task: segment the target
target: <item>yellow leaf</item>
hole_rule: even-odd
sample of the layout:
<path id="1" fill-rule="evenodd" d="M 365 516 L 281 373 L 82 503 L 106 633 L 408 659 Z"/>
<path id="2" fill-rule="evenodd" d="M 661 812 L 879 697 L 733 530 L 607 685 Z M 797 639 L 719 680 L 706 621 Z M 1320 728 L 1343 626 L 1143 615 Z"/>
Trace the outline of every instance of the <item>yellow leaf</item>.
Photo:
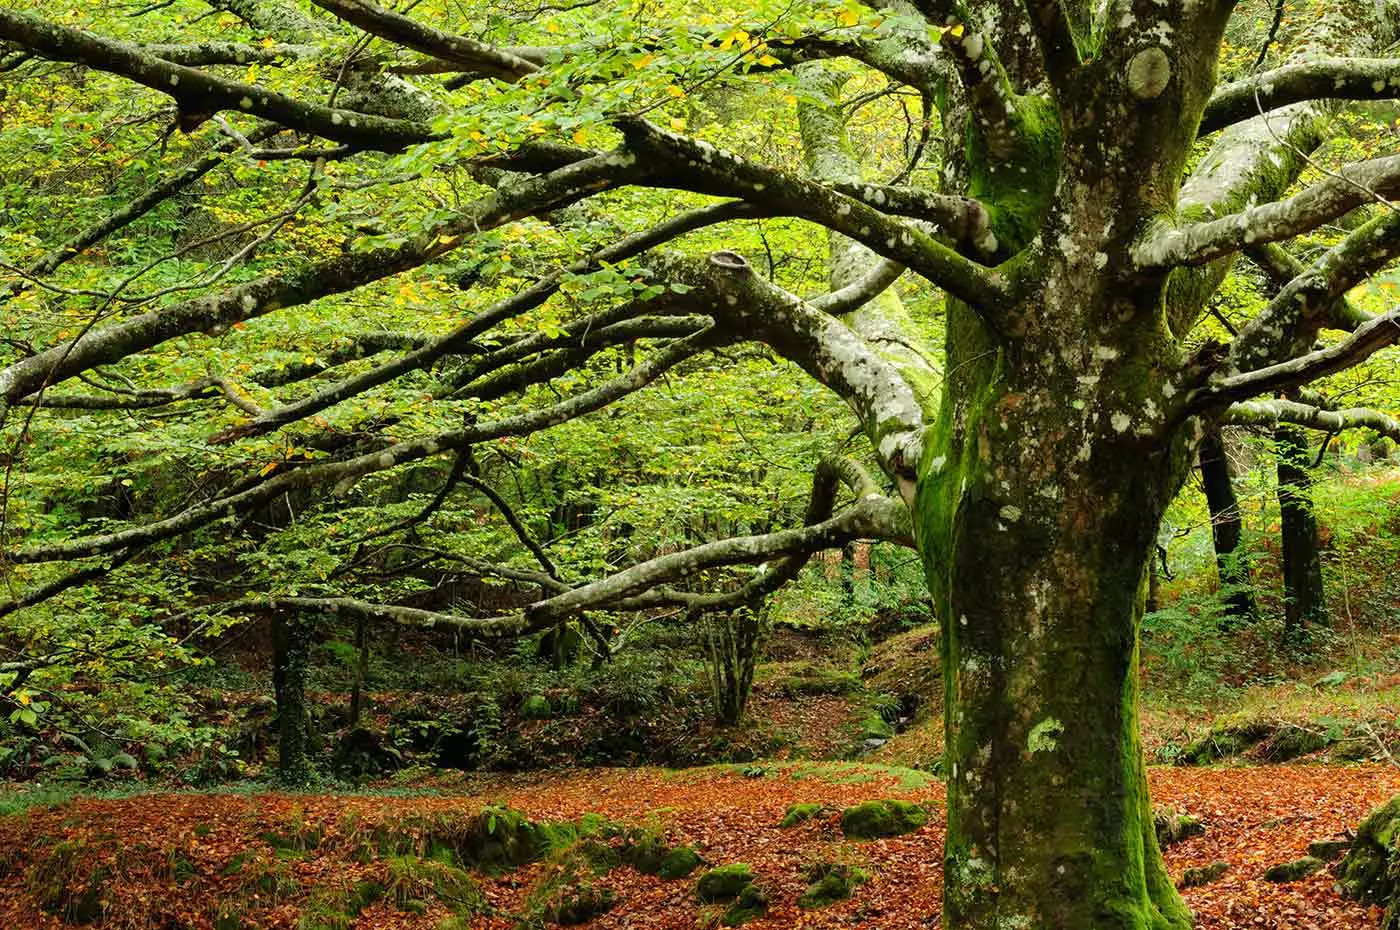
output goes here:
<path id="1" fill-rule="evenodd" d="M 554 22 L 551 22 L 546 25 L 546 31 L 552 34 L 558 33 L 560 28 L 558 24 Z"/>
<path id="2" fill-rule="evenodd" d="M 788 94 L 783 97 L 784 102 L 789 105 L 796 105 L 798 102 L 796 95 Z"/>
<path id="3" fill-rule="evenodd" d="M 850 7 L 845 7 L 837 15 L 837 19 L 839 24 L 847 27 L 856 25 L 859 21 L 859 15 L 855 10 Z"/>
<path id="4" fill-rule="evenodd" d="M 769 66 L 775 66 L 781 63 L 779 59 L 771 55 L 764 55 L 757 60 L 758 65 Z"/>
<path id="5" fill-rule="evenodd" d="M 655 60 L 655 55 L 648 53 L 635 60 L 632 62 L 634 69 L 640 70 L 644 68 Z"/>
<path id="6" fill-rule="evenodd" d="M 438 243 L 445 245 L 450 245 L 455 242 L 460 238 L 459 236 L 443 234 L 438 237 Z"/>
<path id="7" fill-rule="evenodd" d="M 685 130 L 687 124 L 685 119 L 678 117 L 673 117 L 670 121 L 670 125 L 672 129 L 679 132 Z"/>
<path id="8" fill-rule="evenodd" d="M 271 37 L 265 37 L 261 42 L 262 48 L 270 48 L 276 44 L 275 40 Z"/>
<path id="9" fill-rule="evenodd" d="M 21 691 L 16 694 L 16 699 L 21 705 L 26 706 L 30 704 L 32 700 L 28 692 Z"/>
<path id="10" fill-rule="evenodd" d="M 267 475 L 277 468 L 278 464 L 277 462 L 273 461 L 267 463 L 260 471 L 260 476 L 265 476 Z"/>
<path id="11" fill-rule="evenodd" d="M 667 87 L 667 93 L 671 96 L 678 99 L 685 96 L 685 91 L 680 87 L 674 84 Z"/>
<path id="12" fill-rule="evenodd" d="M 948 28 L 947 32 L 955 38 L 959 38 L 963 36 L 965 29 L 961 23 Z"/>

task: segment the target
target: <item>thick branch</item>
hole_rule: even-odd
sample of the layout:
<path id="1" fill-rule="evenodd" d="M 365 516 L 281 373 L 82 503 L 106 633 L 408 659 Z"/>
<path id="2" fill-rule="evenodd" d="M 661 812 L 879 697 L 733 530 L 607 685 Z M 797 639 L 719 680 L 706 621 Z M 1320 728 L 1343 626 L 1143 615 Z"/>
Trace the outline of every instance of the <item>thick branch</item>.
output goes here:
<path id="1" fill-rule="evenodd" d="M 1369 429 L 1400 443 L 1400 422 L 1382 412 L 1368 408 L 1351 408 L 1331 410 L 1283 399 L 1237 402 L 1226 410 L 1222 421 L 1232 424 L 1273 428 L 1280 423 L 1288 423 L 1330 433 L 1359 428 Z"/>
<path id="2" fill-rule="evenodd" d="M 1353 366 L 1400 339 L 1400 308 L 1396 308 L 1364 324 L 1335 345 L 1264 368 L 1226 377 L 1191 392 L 1186 403 L 1186 413 L 1195 413 L 1259 395 L 1272 393 L 1307 383 Z"/>
<path id="3" fill-rule="evenodd" d="M 1231 344 L 1226 371 L 1232 373 L 1261 368 L 1289 358 L 1311 345 L 1316 333 L 1329 318 L 1336 302 L 1353 287 L 1400 255 L 1400 213 L 1388 210 L 1351 233 L 1278 291 L 1267 307 L 1245 326 Z"/>
<path id="4" fill-rule="evenodd" d="M 1392 155 L 1350 165 L 1284 200 L 1249 208 L 1229 216 L 1176 228 L 1159 229 L 1133 248 L 1135 265 L 1144 270 L 1205 263 L 1251 245 L 1277 241 L 1308 232 L 1378 198 L 1400 194 L 1400 155 Z"/>
<path id="5" fill-rule="evenodd" d="M 722 196 L 737 196 L 761 203 L 778 212 L 800 217 L 844 234 L 881 255 L 906 265 L 958 298 L 983 311 L 991 313 L 1003 296 L 1005 283 L 998 274 L 971 261 L 916 228 L 822 184 L 759 165 L 737 155 L 660 128 L 641 120 L 626 120 L 622 127 L 632 147 L 672 169 L 664 178 L 666 185 Z"/>
<path id="6" fill-rule="evenodd" d="M 312 0 L 315 4 L 370 34 L 443 60 L 511 82 L 538 70 L 537 65 L 508 51 L 462 36 L 442 31 L 364 0 Z"/>
<path id="7" fill-rule="evenodd" d="M 1294 103 L 1320 99 L 1374 100 L 1400 97 L 1400 59 L 1358 58 L 1326 58 L 1291 64 L 1216 88 L 1204 112 L 1199 132 L 1205 135 L 1269 111 Z"/>
<path id="8" fill-rule="evenodd" d="M 202 114 L 225 110 L 245 112 L 363 149 L 393 151 L 440 137 L 424 124 L 305 102 L 258 86 L 219 77 L 146 54 L 133 45 L 62 26 L 25 13 L 0 8 L 0 37 L 50 59 L 79 63 L 126 78 L 172 97 L 189 113 Z"/>
<path id="9" fill-rule="evenodd" d="M 216 438 L 220 441 L 265 433 L 318 412 L 412 371 L 425 368 L 444 356 L 467 348 L 475 337 L 502 322 L 537 308 L 557 292 L 567 274 L 588 272 L 606 262 L 614 263 L 629 258 L 695 230 L 734 219 L 765 215 L 763 211 L 737 200 L 689 211 L 622 240 L 555 273 L 538 280 L 534 285 L 494 304 L 452 330 L 412 351 L 361 374 L 330 385 L 310 396 L 268 411 L 253 421 Z M 478 367 L 472 375 L 483 373 Z"/>

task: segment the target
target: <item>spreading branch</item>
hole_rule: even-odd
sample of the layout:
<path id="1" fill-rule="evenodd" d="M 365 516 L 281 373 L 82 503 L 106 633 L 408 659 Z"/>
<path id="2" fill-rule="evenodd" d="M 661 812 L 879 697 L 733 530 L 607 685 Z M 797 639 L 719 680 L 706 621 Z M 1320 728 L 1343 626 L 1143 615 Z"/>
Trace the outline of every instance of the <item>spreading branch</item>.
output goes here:
<path id="1" fill-rule="evenodd" d="M 1400 308 L 1396 308 L 1362 325 L 1336 344 L 1268 367 L 1222 378 L 1191 392 L 1185 405 L 1187 413 L 1197 413 L 1249 398 L 1285 390 L 1335 373 L 1358 364 L 1376 352 L 1400 340 Z"/>
<path id="2" fill-rule="evenodd" d="M 1237 402 L 1227 409 L 1222 419 L 1225 423 L 1272 428 L 1282 423 L 1301 426 L 1331 434 L 1352 429 L 1369 429 L 1400 443 L 1400 421 L 1374 409 L 1359 407 L 1333 410 L 1285 399 Z"/>
<path id="3" fill-rule="evenodd" d="M 221 77 L 155 57 L 130 44 L 59 25 L 25 13 L 0 8 L 0 37 L 52 60 L 75 62 L 126 78 L 175 99 L 183 111 L 193 114 L 210 114 L 224 109 L 246 113 L 361 149 L 395 151 L 440 137 L 425 124 L 307 102 L 261 87 Z"/>
<path id="4" fill-rule="evenodd" d="M 1359 207 L 1400 192 L 1400 155 L 1393 155 L 1348 165 L 1287 199 L 1252 207 L 1221 218 L 1180 227 L 1158 229 L 1133 248 L 1134 262 L 1140 270 L 1159 269 L 1191 264 L 1203 264 L 1248 246 L 1287 239 L 1315 229 Z"/>
<path id="5" fill-rule="evenodd" d="M 1312 100 L 1376 100 L 1400 97 L 1400 59 L 1362 58 L 1324 58 L 1290 64 L 1218 87 L 1205 108 L 1199 132 L 1204 135 L 1287 105 Z"/>

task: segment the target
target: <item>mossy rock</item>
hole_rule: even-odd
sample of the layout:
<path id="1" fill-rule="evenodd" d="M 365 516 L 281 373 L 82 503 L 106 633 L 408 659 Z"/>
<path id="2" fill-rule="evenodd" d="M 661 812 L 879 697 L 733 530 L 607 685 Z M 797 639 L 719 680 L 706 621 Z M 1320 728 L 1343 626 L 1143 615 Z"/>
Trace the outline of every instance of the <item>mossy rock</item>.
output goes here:
<path id="1" fill-rule="evenodd" d="M 747 863 L 731 863 L 710 870 L 700 877 L 696 887 L 696 897 L 703 902 L 711 902 L 734 899 L 748 886 L 755 881 L 756 875 Z"/>
<path id="2" fill-rule="evenodd" d="M 1370 814 L 1357 829 L 1351 849 L 1337 867 L 1338 883 L 1344 895 L 1365 904 L 1385 907 L 1385 913 L 1381 923 L 1382 930 L 1400 930 L 1400 794 Z"/>
<path id="3" fill-rule="evenodd" d="M 846 809 L 841 816 L 841 829 L 846 836 L 857 839 L 872 839 L 902 835 L 916 831 L 927 823 L 928 813 L 922 806 L 908 801 L 893 799 L 867 801 Z"/>
<path id="4" fill-rule="evenodd" d="M 1326 862 L 1331 862 L 1341 858 L 1352 847 L 1352 840 L 1344 838 L 1329 838 L 1311 841 L 1307 848 L 1308 855 L 1322 860 Z"/>
<path id="5" fill-rule="evenodd" d="M 695 850 L 687 846 L 681 846 L 670 851 L 664 858 L 657 873 L 663 879 L 672 880 L 686 878 L 696 870 L 702 863 L 702 859 Z"/>
<path id="6" fill-rule="evenodd" d="M 666 844 L 663 836 L 658 830 L 636 827 L 625 832 L 622 850 L 622 860 L 644 874 L 659 874 L 670 849 Z"/>
<path id="7" fill-rule="evenodd" d="M 1242 723 L 1228 724 L 1215 727 L 1203 737 L 1187 745 L 1181 753 L 1181 761 L 1186 764 L 1207 764 L 1241 754 L 1251 747 L 1269 738 L 1275 731 L 1276 725 L 1261 721 L 1250 721 Z"/>
<path id="8" fill-rule="evenodd" d="M 219 905 L 212 922 L 214 930 L 244 930 L 243 915 L 238 905 L 228 902 L 224 902 Z"/>
<path id="9" fill-rule="evenodd" d="M 735 927 L 766 916 L 770 901 L 769 896 L 759 885 L 751 883 L 742 888 L 734 901 L 725 912 L 721 921 L 724 926 Z"/>
<path id="10" fill-rule="evenodd" d="M 1181 811 L 1164 808 L 1154 808 L 1153 824 L 1159 847 L 1164 849 L 1183 840 L 1206 833 L 1205 827 L 1199 818 Z"/>
<path id="11" fill-rule="evenodd" d="M 1184 889 L 1203 886 L 1211 883 L 1222 877 L 1230 868 L 1229 863 L 1222 861 L 1217 861 L 1207 866 L 1189 869 L 1184 872 L 1179 886 Z"/>
<path id="12" fill-rule="evenodd" d="M 578 826 L 571 824 L 532 823 L 521 812 L 505 807 L 492 806 L 468 816 L 451 813 L 431 815 L 377 828 L 364 842 L 360 857 L 364 861 L 375 853 L 383 857 L 412 856 L 466 866 L 489 872 L 512 868 L 540 859 L 551 849 L 571 843 L 578 838 Z"/>
<path id="13" fill-rule="evenodd" d="M 783 819 L 779 825 L 783 828 L 791 828 L 819 816 L 827 810 L 826 806 L 820 803 L 811 802 L 807 803 L 796 803 L 791 805 L 786 809 Z"/>
<path id="14" fill-rule="evenodd" d="M 1326 864 L 1316 857 L 1306 856 L 1291 862 L 1276 865 L 1266 870 L 1262 877 L 1268 881 L 1280 883 L 1296 881 L 1320 871 Z"/>
<path id="15" fill-rule="evenodd" d="M 537 914 L 545 920 L 565 925 L 574 925 L 584 923 L 610 910 L 615 903 L 615 896 L 611 890 L 589 881 L 560 886 L 544 901 Z"/>
<path id="16" fill-rule="evenodd" d="M 526 698 L 521 707 L 520 712 L 521 718 L 529 720 L 547 719 L 553 715 L 554 710 L 549 700 L 542 694 L 533 694 Z"/>
<path id="17" fill-rule="evenodd" d="M 869 874 L 862 869 L 841 864 L 829 863 L 820 863 L 809 870 L 807 876 L 810 884 L 797 901 L 799 907 L 806 909 L 819 909 L 850 898 L 858 886 L 869 880 Z"/>
<path id="18" fill-rule="evenodd" d="M 891 723 L 884 718 L 880 713 L 872 711 L 862 719 L 860 738 L 864 740 L 874 739 L 887 740 L 895 736 L 895 729 Z"/>
<path id="19" fill-rule="evenodd" d="M 1334 739 L 1325 730 L 1321 731 L 1293 725 L 1282 725 L 1276 729 L 1271 738 L 1259 744 L 1258 749 L 1252 754 L 1267 762 L 1285 762 L 1321 751 L 1333 743 Z"/>
<path id="20" fill-rule="evenodd" d="M 609 910 L 615 903 L 613 892 L 599 883 L 599 878 L 608 871 L 606 866 L 598 864 L 591 853 L 583 849 L 581 845 L 552 855 L 545 865 L 536 884 L 527 896 L 524 915 L 528 924 L 544 921 L 568 925 L 583 923 Z"/>
<path id="21" fill-rule="evenodd" d="M 462 869 L 447 863 L 407 856 L 388 859 L 388 878 L 385 891 L 400 911 L 419 912 L 426 909 L 426 902 L 437 900 L 456 913 L 475 913 L 485 909 L 487 901 L 485 894 L 475 879 Z"/>

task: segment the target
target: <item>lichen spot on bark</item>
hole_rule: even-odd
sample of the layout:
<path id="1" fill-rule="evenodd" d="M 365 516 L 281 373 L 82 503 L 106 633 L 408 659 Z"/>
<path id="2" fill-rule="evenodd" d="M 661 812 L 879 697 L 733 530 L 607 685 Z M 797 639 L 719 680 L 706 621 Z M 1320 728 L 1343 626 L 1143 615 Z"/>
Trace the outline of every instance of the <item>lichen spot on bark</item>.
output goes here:
<path id="1" fill-rule="evenodd" d="M 1127 85 L 1130 92 L 1139 99 L 1145 100 L 1157 97 L 1165 88 L 1171 77 L 1171 65 L 1167 55 L 1161 48 L 1153 46 L 1138 53 L 1129 61 L 1127 73 Z"/>

